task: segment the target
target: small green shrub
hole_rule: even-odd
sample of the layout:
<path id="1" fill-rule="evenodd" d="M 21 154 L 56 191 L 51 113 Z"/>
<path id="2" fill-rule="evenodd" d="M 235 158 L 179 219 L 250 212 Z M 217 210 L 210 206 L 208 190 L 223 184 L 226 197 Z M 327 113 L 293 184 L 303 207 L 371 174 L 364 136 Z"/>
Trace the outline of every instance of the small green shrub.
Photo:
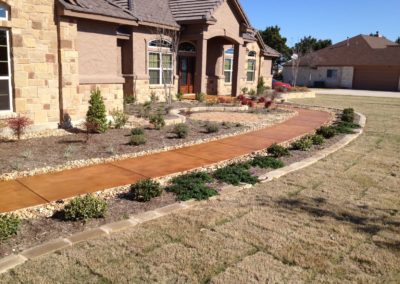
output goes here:
<path id="1" fill-rule="evenodd" d="M 257 95 L 263 95 L 266 89 L 264 78 L 261 76 L 258 81 L 257 86 Z"/>
<path id="2" fill-rule="evenodd" d="M 281 157 L 290 155 L 289 149 L 286 149 L 288 148 L 282 146 L 275 143 L 268 147 L 267 149 L 267 153 L 272 156 L 276 158 L 280 158 Z"/>
<path id="3" fill-rule="evenodd" d="M 353 108 L 346 108 L 348 109 L 344 109 L 341 117 L 341 120 L 345 122 L 353 123 L 355 117 L 355 113 Z"/>
<path id="4" fill-rule="evenodd" d="M 204 102 L 206 99 L 206 94 L 202 93 L 196 93 L 195 96 L 195 100 L 199 102 Z"/>
<path id="5" fill-rule="evenodd" d="M 172 132 L 177 135 L 177 137 L 182 139 L 187 137 L 189 133 L 189 129 L 188 125 L 184 123 L 180 123 L 180 124 L 175 125 Z"/>
<path id="6" fill-rule="evenodd" d="M 338 124 L 334 126 L 333 126 L 336 132 L 342 134 L 353 134 L 354 132 L 353 128 L 349 127 L 345 124 L 340 123 Z"/>
<path id="7" fill-rule="evenodd" d="M 306 136 L 308 137 L 304 137 L 292 143 L 291 145 L 294 150 L 306 151 L 310 150 L 313 145 L 313 141 L 310 137 Z"/>
<path id="8" fill-rule="evenodd" d="M 162 194 L 162 190 L 161 185 L 157 182 L 150 179 L 146 179 L 138 182 L 130 186 L 130 192 L 133 200 L 141 202 L 147 202 L 151 200 L 151 199 L 159 196 Z"/>
<path id="9" fill-rule="evenodd" d="M 317 134 L 322 136 L 326 139 L 329 139 L 335 136 L 337 133 L 336 129 L 332 126 L 321 126 L 316 132 Z"/>
<path id="10" fill-rule="evenodd" d="M 128 117 L 129 118 L 124 112 L 117 109 L 111 112 L 111 116 L 113 117 L 114 125 L 115 128 L 118 129 L 119 129 L 125 126 L 128 121 Z"/>
<path id="11" fill-rule="evenodd" d="M 205 184 L 213 180 L 209 174 L 202 172 L 197 172 L 179 176 L 171 180 L 171 184 L 166 188 L 167 191 L 172 192 L 176 194 L 178 200 L 183 201 L 192 199 L 201 200 L 205 200 L 219 193 Z"/>
<path id="12" fill-rule="evenodd" d="M 176 97 L 178 101 L 182 101 L 184 97 L 184 94 L 181 92 L 180 92 L 176 94 Z"/>
<path id="13" fill-rule="evenodd" d="M 249 171 L 250 164 L 246 163 L 242 163 L 240 164 L 233 164 L 217 170 L 214 173 L 214 177 L 219 181 L 234 185 L 239 185 L 240 183 L 244 183 L 255 184 L 259 182 L 258 178 L 252 175 Z"/>
<path id="14" fill-rule="evenodd" d="M 145 135 L 132 135 L 130 139 L 130 145 L 135 146 L 143 145 L 147 143 L 147 137 L 146 139 Z"/>
<path id="15" fill-rule="evenodd" d="M 143 128 L 133 128 L 131 131 L 131 135 L 144 135 L 145 133 Z"/>
<path id="16" fill-rule="evenodd" d="M 280 160 L 273 157 L 263 156 L 256 156 L 250 161 L 250 165 L 254 167 L 257 167 L 265 169 L 268 168 L 276 169 L 284 167 L 284 163 Z"/>
<path id="17" fill-rule="evenodd" d="M 104 133 L 108 128 L 108 124 L 106 116 L 106 108 L 104 102 L 104 101 L 101 95 L 101 90 L 97 89 L 93 91 L 92 90 L 89 102 L 89 108 L 86 115 L 86 121 L 95 125 L 96 125 L 96 131 L 102 133 Z"/>
<path id="18" fill-rule="evenodd" d="M 152 110 L 152 102 L 150 101 L 146 101 L 142 106 L 139 111 L 139 116 L 147 119 L 148 118 L 149 118 L 151 110 Z"/>
<path id="19" fill-rule="evenodd" d="M 74 198 L 71 202 L 64 207 L 64 216 L 65 220 L 74 221 L 82 220 L 83 221 L 94 218 L 103 218 L 107 211 L 108 207 L 106 201 L 100 199 L 96 197 L 91 194 L 89 194 L 83 197 L 78 197 Z"/>
<path id="20" fill-rule="evenodd" d="M 362 127 L 358 124 L 351 122 L 345 122 L 343 121 L 338 124 L 341 125 L 341 126 L 344 127 L 355 129 L 361 128 Z"/>
<path id="21" fill-rule="evenodd" d="M 312 141 L 314 145 L 321 145 L 325 143 L 325 139 L 322 135 L 314 134 L 316 135 L 312 135 L 311 138 Z"/>
<path id="22" fill-rule="evenodd" d="M 165 128 L 165 123 L 164 116 L 161 111 L 160 108 L 156 113 L 156 114 L 151 115 L 149 121 L 155 128 L 157 130 L 161 130 L 164 126 Z"/>
<path id="23" fill-rule="evenodd" d="M 13 214 L 0 214 L 0 241 L 6 240 L 7 239 L 17 234 L 19 230 L 21 225 L 21 221 L 18 216 L 17 216 Z"/>
<path id="24" fill-rule="evenodd" d="M 208 133 L 215 133 L 219 132 L 219 125 L 217 123 L 213 122 L 208 122 L 210 123 L 207 123 L 205 127 L 206 127 L 207 134 Z"/>

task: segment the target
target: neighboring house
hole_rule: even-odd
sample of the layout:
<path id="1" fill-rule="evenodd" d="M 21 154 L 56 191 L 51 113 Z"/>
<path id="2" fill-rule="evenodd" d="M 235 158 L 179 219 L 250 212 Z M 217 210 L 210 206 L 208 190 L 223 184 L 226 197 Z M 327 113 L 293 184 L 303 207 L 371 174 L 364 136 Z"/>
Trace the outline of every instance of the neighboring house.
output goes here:
<path id="1" fill-rule="evenodd" d="M 400 45 L 393 42 L 381 36 L 372 36 L 360 35 L 355 37 L 318 51 L 309 54 L 301 58 L 298 70 L 297 85 L 314 86 L 323 86 L 333 88 L 342 88 L 370 90 L 400 91 Z M 284 68 L 284 81 L 290 83 L 294 81 L 292 62 L 288 62 Z"/>
<path id="2" fill-rule="evenodd" d="M 252 27 L 238 0 L 42 0 L 38 1 L 2 0 L 0 6 L 0 116 L 21 113 L 30 117 L 37 126 L 54 127 L 68 115 L 74 122 L 85 118 L 91 89 L 100 88 L 108 111 L 118 108 L 123 109 L 123 96 L 134 95 L 142 102 L 150 99 L 152 92 L 164 99 L 164 83 L 172 88 L 174 96 L 177 92 L 190 93 L 202 92 L 215 95 L 237 95 L 242 87 L 256 88 L 258 79 L 263 76 L 267 84 L 271 84 L 272 60 L 280 55 L 264 44 L 260 36 Z"/>

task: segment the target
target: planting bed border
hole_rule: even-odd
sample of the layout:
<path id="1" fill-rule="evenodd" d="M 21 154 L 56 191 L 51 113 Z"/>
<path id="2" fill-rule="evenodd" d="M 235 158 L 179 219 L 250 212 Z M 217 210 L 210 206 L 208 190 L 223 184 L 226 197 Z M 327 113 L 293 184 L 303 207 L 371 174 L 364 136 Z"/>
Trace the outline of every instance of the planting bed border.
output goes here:
<path id="1" fill-rule="evenodd" d="M 165 216 L 203 204 L 208 201 L 195 202 L 195 199 L 183 202 L 179 202 L 160 208 L 131 216 L 128 219 L 117 222 L 107 224 L 94 229 L 89 230 L 78 233 L 66 238 L 60 238 L 50 241 L 38 246 L 33 247 L 15 255 L 11 255 L 0 259 L 0 274 L 4 273 L 9 270 L 28 261 L 74 245 L 83 242 L 100 237 L 104 237 L 124 230 L 130 229 L 140 224 Z M 294 163 L 283 168 L 268 172 L 266 174 L 259 177 L 261 183 L 265 183 L 281 177 L 290 173 L 307 167 L 319 161 L 344 147 L 359 137 L 363 133 L 366 122 L 366 117 L 360 113 L 356 113 L 357 123 L 362 127 L 359 129 L 355 129 L 353 134 L 347 134 L 340 140 L 329 147 L 318 152 L 314 155 L 299 162 Z M 219 199 L 225 195 L 241 191 L 253 187 L 249 184 L 238 186 L 226 186 L 221 190 L 220 195 L 209 198 L 211 200 Z"/>

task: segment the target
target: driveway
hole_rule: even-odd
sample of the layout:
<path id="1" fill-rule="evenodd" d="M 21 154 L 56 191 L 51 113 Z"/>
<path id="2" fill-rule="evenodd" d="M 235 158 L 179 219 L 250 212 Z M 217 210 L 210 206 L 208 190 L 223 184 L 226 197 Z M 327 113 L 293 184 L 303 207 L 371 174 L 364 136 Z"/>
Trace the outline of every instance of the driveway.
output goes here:
<path id="1" fill-rule="evenodd" d="M 338 89 L 313 89 L 311 90 L 315 91 L 317 95 L 333 95 L 354 96 L 375 97 L 390 98 L 400 98 L 400 92 L 396 92 L 374 91 L 360 90 Z"/>

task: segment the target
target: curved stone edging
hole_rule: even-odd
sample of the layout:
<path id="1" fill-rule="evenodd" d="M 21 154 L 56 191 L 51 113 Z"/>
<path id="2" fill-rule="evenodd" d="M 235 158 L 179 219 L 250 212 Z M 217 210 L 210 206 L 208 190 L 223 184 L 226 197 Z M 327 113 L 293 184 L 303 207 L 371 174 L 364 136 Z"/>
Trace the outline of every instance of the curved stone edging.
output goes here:
<path id="1" fill-rule="evenodd" d="M 100 237 L 110 235 L 120 231 L 130 229 L 140 224 L 190 208 L 208 201 L 197 202 L 193 200 L 184 202 L 179 202 L 160 208 L 135 215 L 132 216 L 128 219 L 104 225 L 97 228 L 74 234 L 66 238 L 59 238 L 31 248 L 24 251 L 16 255 L 11 255 L 4 258 L 0 259 L 0 274 L 4 273 L 24 263 L 29 260 L 34 259 L 65 248 L 70 247 L 76 244 Z M 261 183 L 265 183 L 281 177 L 292 172 L 305 168 L 317 162 L 344 147 L 357 138 L 363 133 L 366 123 L 366 117 L 360 113 L 355 113 L 358 117 L 358 123 L 362 128 L 356 129 L 354 134 L 350 134 L 346 135 L 340 140 L 328 148 L 322 150 L 313 156 L 280 169 L 269 172 L 259 177 Z M 252 185 L 246 184 L 241 186 L 227 186 L 222 189 L 220 195 L 209 198 L 212 200 L 218 199 L 222 196 L 253 187 Z"/>

